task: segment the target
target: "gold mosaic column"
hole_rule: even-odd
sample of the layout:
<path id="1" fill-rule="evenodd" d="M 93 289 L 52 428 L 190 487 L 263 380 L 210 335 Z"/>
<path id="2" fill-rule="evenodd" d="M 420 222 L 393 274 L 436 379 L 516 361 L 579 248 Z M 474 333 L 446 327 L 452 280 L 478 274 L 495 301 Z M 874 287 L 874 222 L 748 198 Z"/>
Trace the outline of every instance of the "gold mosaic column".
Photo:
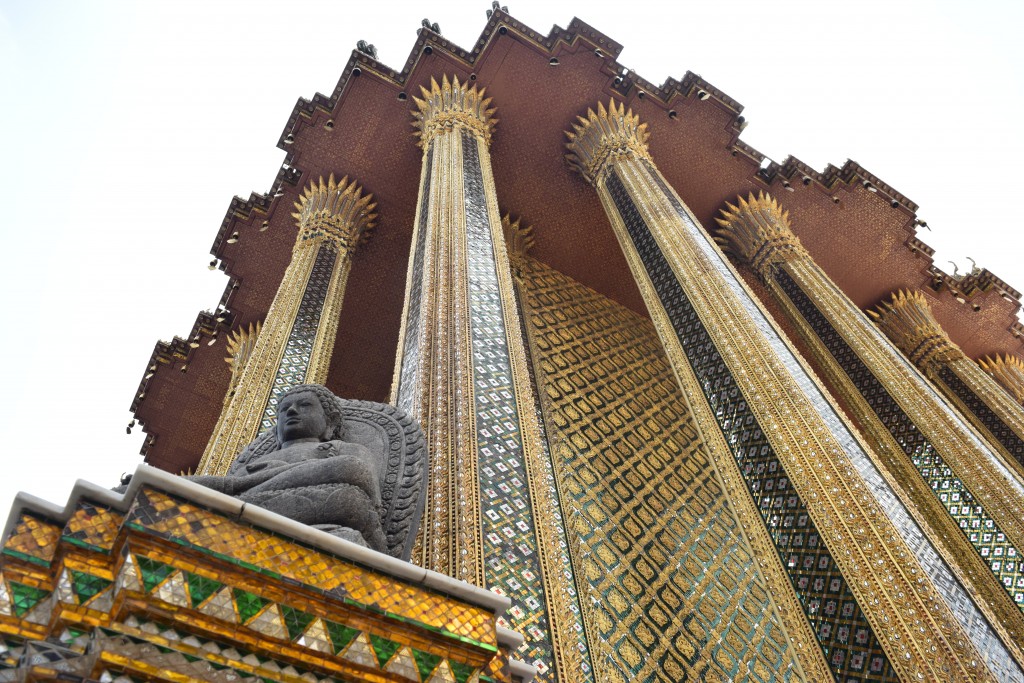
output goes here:
<path id="1" fill-rule="evenodd" d="M 789 576 L 792 588 L 774 595 L 808 676 L 821 681 L 822 654 L 836 679 L 977 681 L 995 679 L 977 650 L 867 486 L 856 461 L 859 451 L 834 411 L 702 228 L 657 170 L 648 152 L 646 126 L 614 100 L 609 109 L 590 110 L 568 134 L 569 161 L 597 190 L 710 452 L 717 461 L 728 489 L 755 498 L 760 518 L 746 517 L 742 524 L 766 574 Z"/>
<path id="2" fill-rule="evenodd" d="M 1019 551 L 1024 548 L 1024 498 L 1019 481 L 991 450 L 816 264 L 790 230 L 789 217 L 772 197 L 763 195 L 740 200 L 724 209 L 718 238 L 752 267 L 792 319 L 843 398 L 858 417 L 883 469 L 951 567 L 983 599 L 976 601 L 1009 648 L 1021 662 L 1020 642 L 1024 632 L 1024 572 Z M 918 330 L 924 345 L 916 353 L 920 361 L 956 363 L 958 350 L 937 338 L 933 330 Z"/>
<path id="3" fill-rule="evenodd" d="M 326 379 L 353 253 L 359 243 L 365 239 L 376 218 L 371 196 L 346 177 L 337 183 L 332 174 L 327 182 L 323 178 L 307 187 L 296 206 L 299 231 L 289 264 L 254 345 L 236 384 L 233 377 L 233 394 L 224 409 L 198 468 L 198 474 L 224 475 L 236 456 L 260 431 L 272 425 L 278 396 L 292 386 L 303 383 L 323 383 Z"/>
<path id="4" fill-rule="evenodd" d="M 958 408 L 1018 476 L 1024 476 L 1024 408 L 975 362 L 970 359 L 948 337 L 935 318 L 923 293 L 914 291 L 893 293 L 891 300 L 868 312 L 888 338 L 911 359 Z"/>
<path id="5" fill-rule="evenodd" d="M 980 361 L 981 367 L 1005 389 L 1009 392 L 1018 403 L 1024 405 L 1024 362 L 1016 356 L 1008 354 L 1001 356 L 997 354 L 994 358 L 988 357 Z"/>
<path id="6" fill-rule="evenodd" d="M 587 680 L 591 676 L 573 575 L 560 522 L 550 463 L 539 429 L 491 169 L 489 145 L 495 120 L 483 91 L 446 78 L 423 91 L 413 115 L 424 157 L 392 401 L 420 421 L 426 435 L 431 458 L 426 507 L 413 560 L 425 567 L 499 592 L 511 598 L 510 626 L 526 637 L 517 655 L 538 668 L 540 680 Z"/>

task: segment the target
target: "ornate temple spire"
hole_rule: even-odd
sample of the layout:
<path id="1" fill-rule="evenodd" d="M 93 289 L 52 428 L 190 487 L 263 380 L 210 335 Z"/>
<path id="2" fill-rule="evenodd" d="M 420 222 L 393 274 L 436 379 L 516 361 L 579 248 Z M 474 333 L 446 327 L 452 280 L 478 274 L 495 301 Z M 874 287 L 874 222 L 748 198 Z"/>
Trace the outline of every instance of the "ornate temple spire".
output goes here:
<path id="1" fill-rule="evenodd" d="M 997 354 L 993 357 L 986 357 L 980 361 L 981 367 L 1014 397 L 1019 403 L 1024 404 L 1024 361 L 1015 355 L 1007 354 L 1001 356 Z"/>
<path id="2" fill-rule="evenodd" d="M 261 430 L 272 426 L 278 396 L 291 387 L 303 383 L 325 383 L 328 372 L 353 253 L 374 226 L 376 217 L 372 196 L 346 177 L 338 183 L 332 173 L 326 181 L 321 177 L 306 187 L 292 215 L 297 221 L 298 232 L 290 261 L 260 330 L 239 375 L 233 377 L 224 408 L 200 462 L 198 474 L 224 474 L 243 447 L 252 441 Z"/>
<path id="3" fill-rule="evenodd" d="M 921 292 L 900 290 L 892 294 L 891 301 L 881 303 L 873 310 L 866 310 L 886 335 L 911 361 L 931 375 L 938 371 L 941 364 L 964 357 L 963 352 L 952 342 L 936 320 L 925 297 Z"/>
<path id="4" fill-rule="evenodd" d="M 591 680 L 589 658 L 565 531 L 558 516 L 557 491 L 543 483 L 551 479 L 551 459 L 534 410 L 537 400 L 527 369 L 527 357 L 518 317 L 512 268 L 507 252 L 489 151 L 495 111 L 482 91 L 445 76 L 416 98 L 412 118 L 424 154 L 391 401 L 417 419 L 424 428 L 430 453 L 426 508 L 413 558 L 418 565 L 503 593 L 513 600 L 510 624 L 527 635 L 522 651 L 548 675 L 538 680 Z M 504 534 L 512 528 L 532 542 L 511 553 Z M 527 246 L 523 235 L 516 248 Z"/>
<path id="5" fill-rule="evenodd" d="M 492 116 L 496 110 L 489 107 L 492 99 L 484 97 L 484 90 L 460 84 L 458 77 L 454 75 L 450 82 L 445 74 L 440 85 L 432 77 L 430 90 L 421 86 L 422 99 L 413 97 L 418 109 L 413 114 L 414 119 L 413 124 L 417 131 L 420 146 L 425 150 L 431 141 L 441 133 L 461 128 L 467 129 L 480 137 L 489 145 L 494 126 L 498 121 Z"/>
<path id="6" fill-rule="evenodd" d="M 690 210 L 661 173 L 647 151 L 647 129 L 633 113 L 616 103 L 588 111 L 567 133 L 568 163 L 595 187 L 694 417 L 713 452 L 720 453 L 719 470 L 747 529 L 765 581 L 770 586 L 808 679 L 857 678 L 862 657 L 830 656 L 826 661 L 820 653 L 844 650 L 836 634 L 850 627 L 808 627 L 806 619 L 821 619 L 817 606 L 831 599 L 825 591 L 851 594 L 851 614 L 886 613 L 887 620 L 870 622 L 857 615 L 857 626 L 882 680 L 978 680 L 987 676 L 979 665 L 978 642 L 988 648 L 989 633 L 975 628 L 974 616 L 958 623 L 951 607 L 959 610 L 965 595 L 948 595 L 960 586 L 927 544 L 904 545 L 899 532 L 922 534 L 908 519 L 895 493 L 884 485 L 871 456 L 865 452 L 826 396 L 776 330 Z M 798 245 L 776 203 L 762 197 L 728 210 L 753 246 L 777 245 L 797 254 Z M 769 471 L 785 474 L 787 505 L 802 527 L 777 534 L 779 517 L 768 512 L 767 499 L 783 494 L 758 477 Z M 829 581 L 809 581 L 799 575 L 801 564 L 786 543 L 795 537 L 815 539 L 814 553 L 803 565 L 835 568 Z M 913 574 L 925 574 L 949 591 L 918 590 Z M 917 641 L 931 644 L 927 657 L 913 654 Z M 792 259 L 771 270 L 779 272 L 807 259 Z M 749 458 L 756 453 L 760 460 L 755 468 Z M 927 623 L 913 615 L 928 615 Z"/>
<path id="7" fill-rule="evenodd" d="M 807 254 L 791 229 L 788 215 L 773 197 L 761 191 L 756 197 L 751 192 L 746 200 L 739 195 L 736 206 L 726 202 L 726 208 L 721 210 L 722 217 L 715 219 L 720 227 L 715 236 L 716 240 L 726 251 L 730 251 L 751 264 L 752 269 L 762 275 L 774 265 Z"/>
<path id="8" fill-rule="evenodd" d="M 607 109 L 599 101 L 596 112 L 589 108 L 585 116 L 579 116 L 571 131 L 565 132 L 569 142 L 565 144 L 569 152 L 566 157 L 571 167 L 579 172 L 592 184 L 596 184 L 607 169 L 609 161 L 630 153 L 641 159 L 650 160 L 647 142 L 649 135 L 646 123 L 641 123 L 638 116 L 612 99 Z"/>

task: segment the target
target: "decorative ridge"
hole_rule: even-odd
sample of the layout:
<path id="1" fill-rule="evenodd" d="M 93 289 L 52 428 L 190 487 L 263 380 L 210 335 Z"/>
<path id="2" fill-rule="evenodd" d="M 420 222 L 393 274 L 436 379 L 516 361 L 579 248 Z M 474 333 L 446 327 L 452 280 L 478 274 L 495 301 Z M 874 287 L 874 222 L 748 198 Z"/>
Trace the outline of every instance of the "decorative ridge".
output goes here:
<path id="1" fill-rule="evenodd" d="M 935 376 L 943 364 L 966 357 L 960 348 L 952 342 L 933 315 L 929 303 L 922 292 L 914 290 L 899 290 L 892 293 L 890 301 L 883 301 L 875 308 L 866 311 L 888 338 L 916 365 L 921 368 L 930 376 Z"/>
<path id="2" fill-rule="evenodd" d="M 346 176 L 338 183 L 332 172 L 327 182 L 321 177 L 306 187 L 299 200 L 293 204 L 298 211 L 291 216 L 298 221 L 300 234 L 297 244 L 310 239 L 327 239 L 343 249 L 351 249 L 368 238 L 376 223 L 377 214 L 371 212 L 377 207 L 371 194 L 363 194 L 362 188 Z"/>
<path id="3" fill-rule="evenodd" d="M 979 361 L 980 366 L 1014 397 L 1019 403 L 1024 404 L 1024 360 L 1015 355 L 1007 354 L 1001 355 L 997 354 L 993 357 L 987 356 Z"/>
<path id="4" fill-rule="evenodd" d="M 496 110 L 489 107 L 492 98 L 485 98 L 485 90 L 461 84 L 455 75 L 450 83 L 446 74 L 440 86 L 432 76 L 430 89 L 421 86 L 422 99 L 413 97 L 418 110 L 413 113 L 414 122 L 420 146 L 425 150 L 434 138 L 443 133 L 459 128 L 464 128 L 480 136 L 489 144 L 494 126 L 498 121 L 492 116 Z"/>
<path id="5" fill-rule="evenodd" d="M 788 212 L 783 210 L 775 198 L 761 191 L 756 198 L 752 192 L 747 199 L 737 196 L 737 206 L 726 202 L 726 207 L 720 210 L 721 216 L 715 219 L 720 227 L 714 234 L 715 241 L 726 251 L 731 252 L 748 263 L 755 272 L 765 278 L 777 264 L 808 255 L 791 229 Z"/>
<path id="6" fill-rule="evenodd" d="M 221 330 L 230 326 L 233 315 L 227 311 L 215 313 L 208 311 L 200 311 L 189 335 L 185 338 L 175 335 L 170 342 L 159 340 L 155 344 L 143 376 L 134 395 L 129 409 L 134 419 L 138 420 L 144 431 L 148 434 L 145 424 L 138 415 L 147 392 L 150 381 L 162 366 L 178 366 L 181 371 L 186 371 L 193 352 L 203 344 L 210 345 L 215 343 Z M 145 440 L 140 450 L 141 455 L 146 456 L 149 448 L 155 439 L 155 434 Z"/>
<path id="7" fill-rule="evenodd" d="M 572 168 L 580 173 L 592 184 L 596 184 L 608 169 L 610 161 L 631 154 L 643 159 L 650 160 L 647 142 L 649 135 L 646 123 L 641 123 L 637 115 L 612 99 L 607 110 L 602 103 L 598 101 L 597 112 L 589 108 L 586 115 L 577 117 L 578 123 L 573 123 L 573 130 L 564 132 L 569 140 L 565 147 L 569 150 L 566 158 Z"/>
<path id="8" fill-rule="evenodd" d="M 532 225 L 523 225 L 521 218 L 512 219 L 510 215 L 506 213 L 502 218 L 502 226 L 506 248 L 514 274 L 520 274 L 525 260 L 535 243 Z"/>

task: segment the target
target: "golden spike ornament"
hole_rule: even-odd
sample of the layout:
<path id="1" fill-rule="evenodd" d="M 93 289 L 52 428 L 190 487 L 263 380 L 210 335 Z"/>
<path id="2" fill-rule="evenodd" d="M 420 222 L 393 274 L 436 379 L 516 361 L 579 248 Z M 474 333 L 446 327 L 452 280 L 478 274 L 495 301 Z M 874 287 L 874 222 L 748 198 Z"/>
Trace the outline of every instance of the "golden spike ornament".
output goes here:
<path id="1" fill-rule="evenodd" d="M 247 328 L 241 326 L 229 334 L 226 341 L 226 348 L 228 355 L 223 359 L 230 365 L 232 375 L 225 401 L 229 400 L 236 388 L 244 367 L 252 353 L 262 327 L 262 320 L 254 324 L 250 323 Z"/>
<path id="2" fill-rule="evenodd" d="M 322 176 L 305 188 L 298 202 L 294 204 L 297 211 L 291 215 L 297 220 L 300 232 L 297 245 L 309 239 L 326 239 L 335 243 L 342 249 L 349 249 L 366 240 L 374 227 L 377 214 L 373 213 L 376 207 L 371 194 L 363 194 L 362 188 L 345 176 L 337 183 L 332 172 L 326 182 Z"/>
<path id="3" fill-rule="evenodd" d="M 774 197 L 760 191 L 756 197 L 751 192 L 746 199 L 738 195 L 736 205 L 726 202 L 726 208 L 720 210 L 721 216 L 715 219 L 720 227 L 713 238 L 725 251 L 730 252 L 749 263 L 753 270 L 764 278 L 774 265 L 802 256 L 806 256 L 806 252 L 791 228 L 788 211 L 784 211 Z"/>
<path id="4" fill-rule="evenodd" d="M 646 123 L 641 123 L 638 116 L 613 99 L 607 109 L 599 101 L 596 112 L 589 108 L 586 115 L 577 117 L 577 122 L 572 124 L 573 130 L 564 132 L 568 139 L 566 147 L 569 151 L 566 157 L 571 167 L 583 175 L 589 183 L 596 185 L 608 167 L 608 162 L 617 158 L 633 154 L 640 159 L 651 161 L 647 145 L 649 134 Z"/>
<path id="5" fill-rule="evenodd" d="M 1024 360 L 1015 355 L 1009 354 L 1001 355 L 997 354 L 993 357 L 987 357 L 979 361 L 981 368 L 992 377 L 1020 403 L 1024 405 Z"/>
<path id="6" fill-rule="evenodd" d="M 935 318 L 923 292 L 900 290 L 892 294 L 890 301 L 884 301 L 875 308 L 866 311 L 888 338 L 916 365 L 932 377 L 939 370 L 941 365 L 964 357 L 963 352 L 951 341 Z"/>
<path id="7" fill-rule="evenodd" d="M 413 125 L 417 130 L 420 145 L 425 151 L 432 140 L 440 134 L 458 128 L 466 129 L 480 137 L 489 145 L 492 133 L 497 120 L 492 116 L 497 109 L 489 108 L 492 99 L 485 97 L 485 90 L 476 86 L 468 87 L 460 82 L 457 76 L 453 76 L 451 82 L 445 74 L 440 85 L 432 77 L 430 90 L 421 86 L 422 99 L 413 97 L 417 109 L 413 112 Z"/>
<path id="8" fill-rule="evenodd" d="M 502 218 L 502 226 L 505 243 L 513 273 L 519 277 L 525 259 L 535 243 L 533 235 L 533 226 L 523 224 L 520 218 L 513 220 L 507 212 Z"/>

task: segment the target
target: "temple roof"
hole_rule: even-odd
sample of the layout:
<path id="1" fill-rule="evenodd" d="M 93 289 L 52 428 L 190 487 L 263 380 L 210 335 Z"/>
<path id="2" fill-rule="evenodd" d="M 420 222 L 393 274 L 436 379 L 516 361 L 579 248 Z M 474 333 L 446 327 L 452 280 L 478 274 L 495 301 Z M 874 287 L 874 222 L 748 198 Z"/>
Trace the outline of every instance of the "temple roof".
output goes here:
<path id="1" fill-rule="evenodd" d="M 972 358 L 999 353 L 1024 354 L 1023 328 L 1016 318 L 1020 293 L 986 270 L 951 277 L 934 266 L 931 249 L 917 238 L 917 205 L 853 161 L 818 172 L 794 157 L 775 164 L 739 137 L 745 124 L 741 104 L 693 73 L 654 85 L 616 61 L 622 46 L 578 19 L 543 35 L 498 9 L 490 16 L 478 40 L 468 48 L 459 47 L 431 29 L 422 28 L 405 64 L 397 71 L 354 49 L 332 94 L 299 100 L 277 141 L 287 155 L 267 193 L 232 200 L 211 251 L 230 279 L 217 312 L 201 314 L 188 338 L 158 343 L 131 407 L 149 435 L 143 450 L 148 463 L 175 472 L 195 467 L 216 421 L 230 376 L 222 347 L 210 338 L 263 319 L 289 259 L 297 228 L 289 213 L 304 184 L 329 173 L 354 179 L 376 197 L 379 228 L 354 257 L 327 386 L 339 395 L 366 400 L 386 400 L 392 379 L 421 164 L 412 124 L 413 96 L 434 77 L 455 75 L 483 87 L 498 110 L 491 155 L 500 209 L 535 227 L 531 255 L 639 313 L 647 312 L 595 192 L 570 168 L 564 157 L 564 131 L 589 107 L 613 99 L 629 106 L 650 126 L 650 152 L 659 169 L 706 227 L 725 202 L 752 191 L 770 191 L 790 213 L 794 232 L 829 275 L 861 308 L 871 307 L 897 289 L 922 289 L 949 336 Z"/>

